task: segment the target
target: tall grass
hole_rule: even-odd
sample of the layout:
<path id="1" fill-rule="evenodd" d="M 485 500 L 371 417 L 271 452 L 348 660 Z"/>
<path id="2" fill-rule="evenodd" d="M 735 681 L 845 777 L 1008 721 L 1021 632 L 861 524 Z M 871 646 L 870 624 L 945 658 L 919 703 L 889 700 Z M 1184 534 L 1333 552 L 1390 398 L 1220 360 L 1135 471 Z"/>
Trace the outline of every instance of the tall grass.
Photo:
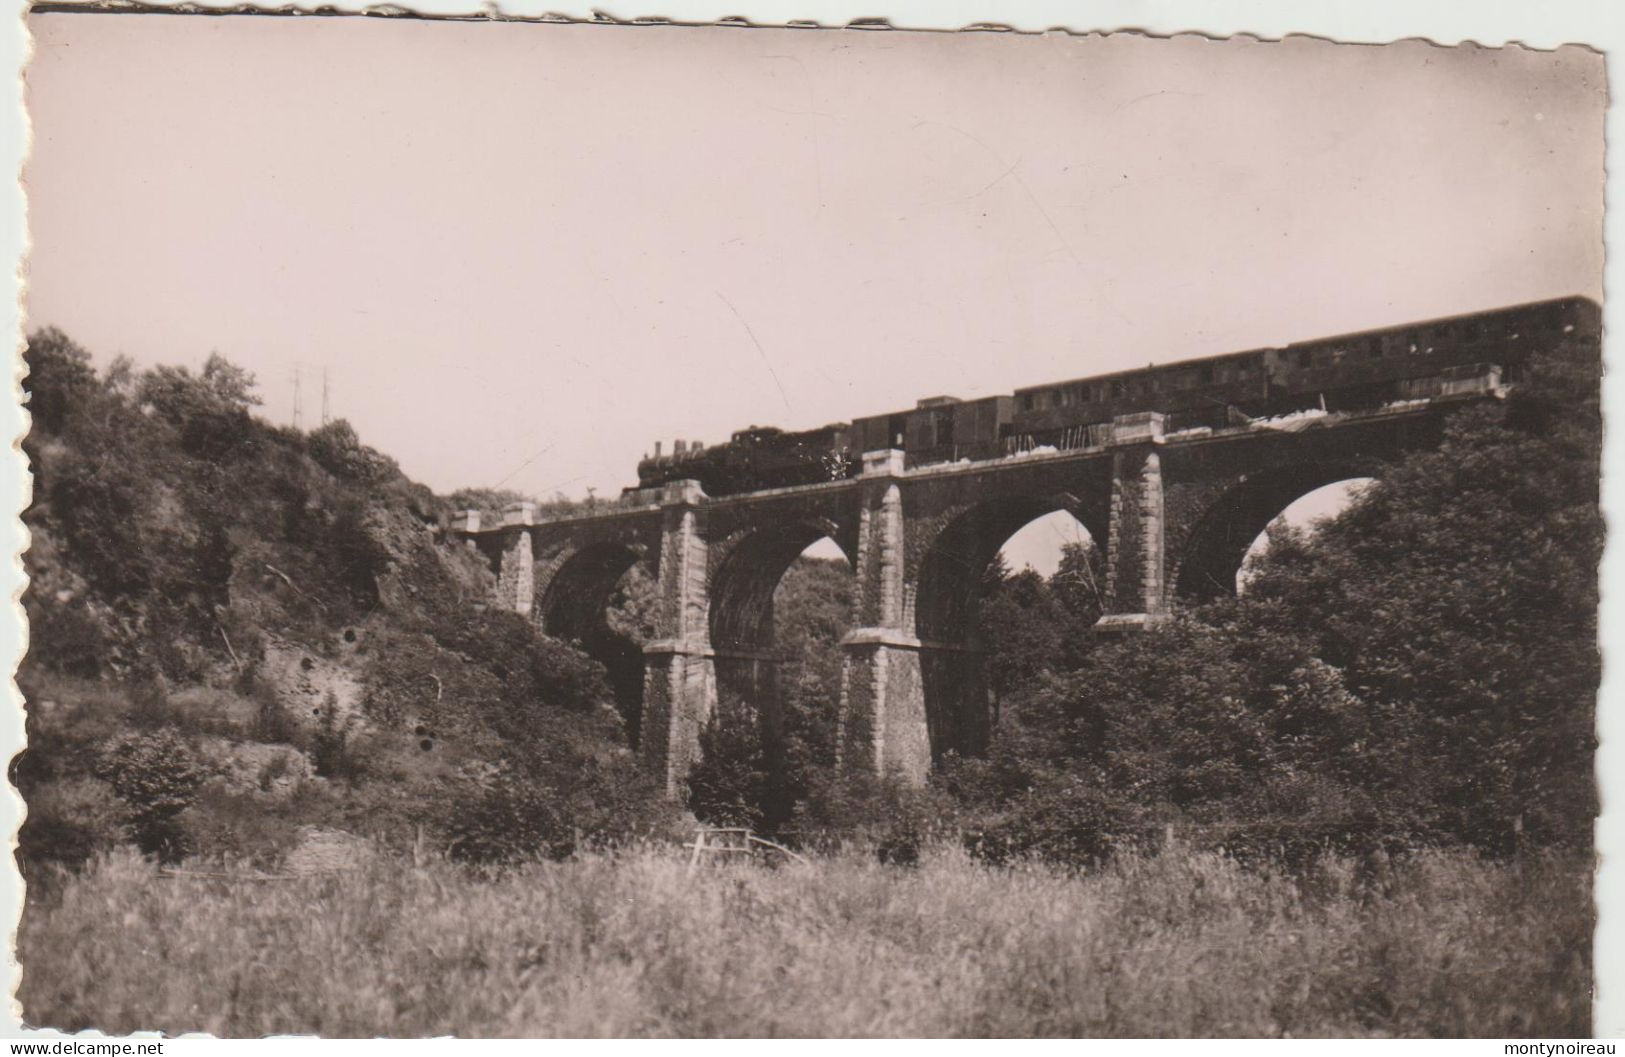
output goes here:
<path id="1" fill-rule="evenodd" d="M 336 1036 L 1144 1036 L 1587 1035 L 1589 1028 L 1590 868 L 1567 860 L 1494 865 L 1460 853 L 1426 853 L 1374 870 L 1335 860 L 1297 878 L 1243 868 L 1222 857 L 1176 850 L 1075 876 L 1036 866 L 987 869 L 950 850 L 931 853 L 917 870 L 896 869 L 852 855 L 771 870 L 747 863 L 688 871 L 671 852 L 651 849 L 532 867 L 486 881 L 442 863 L 417 870 L 381 861 L 355 873 L 260 884 L 161 877 L 155 866 L 125 851 L 101 858 L 30 904 L 19 933 L 20 998 L 29 1024 L 70 1029 L 205 1031 L 228 1037 L 297 1032 Z"/>

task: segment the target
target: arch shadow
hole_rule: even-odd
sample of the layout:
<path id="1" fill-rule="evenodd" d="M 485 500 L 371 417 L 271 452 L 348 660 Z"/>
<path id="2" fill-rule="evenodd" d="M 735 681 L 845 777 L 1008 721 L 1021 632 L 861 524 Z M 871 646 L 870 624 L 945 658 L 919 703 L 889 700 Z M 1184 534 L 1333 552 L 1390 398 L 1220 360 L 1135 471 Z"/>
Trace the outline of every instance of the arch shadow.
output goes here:
<path id="1" fill-rule="evenodd" d="M 573 642 L 602 665 L 633 749 L 638 748 L 641 731 L 644 673 L 642 645 L 609 627 L 606 615 L 609 599 L 625 573 L 641 559 L 638 552 L 626 544 L 605 542 L 586 546 L 568 558 L 553 576 L 536 607 L 536 617 L 544 632 L 553 638 Z"/>
<path id="2" fill-rule="evenodd" d="M 778 675 L 780 658 L 775 651 L 775 633 L 774 594 L 787 571 L 809 546 L 823 538 L 838 539 L 834 525 L 816 521 L 783 523 L 751 531 L 732 546 L 713 574 L 710 593 L 709 633 L 714 657 L 719 715 L 731 716 L 743 708 L 759 719 L 770 753 L 776 751 L 783 731 Z M 853 556 L 842 546 L 850 569 Z"/>
<path id="3" fill-rule="evenodd" d="M 1028 523 L 1057 511 L 1067 511 L 1088 531 L 1079 502 L 1070 495 L 1004 497 L 974 506 L 949 522 L 935 538 L 921 564 L 914 604 L 914 625 L 921 644 L 921 677 L 933 761 L 952 751 L 966 756 L 985 752 L 992 734 L 985 646 L 979 634 L 978 611 L 987 568 L 1004 544 Z"/>
<path id="4" fill-rule="evenodd" d="M 1175 581 L 1175 600 L 1187 604 L 1199 604 L 1237 595 L 1237 578 L 1249 550 L 1260 534 L 1294 502 L 1317 489 L 1339 482 L 1378 476 L 1381 466 L 1340 462 L 1318 462 L 1297 465 L 1249 477 L 1223 494 L 1197 521 L 1184 548 Z"/>
<path id="5" fill-rule="evenodd" d="M 757 651 L 770 649 L 774 640 L 773 595 L 789 566 L 812 544 L 826 537 L 838 541 L 834 525 L 816 521 L 782 523 L 748 532 L 732 546 L 713 574 L 710 593 L 709 631 L 712 648 L 721 651 Z M 842 548 L 851 567 L 853 556 Z"/>

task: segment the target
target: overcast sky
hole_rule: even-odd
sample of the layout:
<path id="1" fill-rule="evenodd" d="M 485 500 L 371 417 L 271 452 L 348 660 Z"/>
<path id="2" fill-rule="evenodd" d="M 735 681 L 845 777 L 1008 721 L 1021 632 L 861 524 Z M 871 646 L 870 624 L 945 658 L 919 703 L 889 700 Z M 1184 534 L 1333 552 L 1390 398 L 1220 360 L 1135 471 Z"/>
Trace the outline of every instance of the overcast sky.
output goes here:
<path id="1" fill-rule="evenodd" d="M 27 305 L 30 326 L 57 324 L 105 360 L 199 364 L 213 348 L 259 375 L 267 417 L 290 420 L 295 365 L 304 365 L 304 424 L 317 423 L 323 367 L 330 377 L 332 411 L 434 489 L 503 484 L 539 494 L 619 491 L 656 438 L 716 441 L 751 423 L 798 429 L 909 406 L 925 395 L 990 395 L 1023 385 L 1572 293 L 1600 299 L 1603 73 L 1597 53 L 1174 39 L 400 21 L 364 19 L 45 14 L 28 19 L 37 50 L 26 80 L 35 138 L 26 176 L 32 244 Z"/>

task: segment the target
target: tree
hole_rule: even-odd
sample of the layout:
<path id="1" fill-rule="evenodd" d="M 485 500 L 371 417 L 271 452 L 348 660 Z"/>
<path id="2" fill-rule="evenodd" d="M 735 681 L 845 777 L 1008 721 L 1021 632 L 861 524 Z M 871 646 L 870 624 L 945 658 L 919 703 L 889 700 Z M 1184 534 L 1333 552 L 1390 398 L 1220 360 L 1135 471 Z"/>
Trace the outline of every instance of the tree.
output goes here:
<path id="1" fill-rule="evenodd" d="M 204 385 L 217 400 L 226 405 L 244 408 L 260 405 L 262 401 L 254 392 L 256 380 L 252 373 L 229 362 L 216 351 L 211 351 L 201 372 L 201 379 Z"/>
<path id="2" fill-rule="evenodd" d="M 59 329 L 48 327 L 30 334 L 24 350 L 24 359 L 29 371 L 24 383 L 28 398 L 28 406 L 36 428 L 59 433 L 74 407 L 94 392 L 97 382 L 89 354 Z"/>
<path id="3" fill-rule="evenodd" d="M 1017 689 L 1036 681 L 1041 673 L 1052 670 L 1059 659 L 1064 616 L 1044 579 L 1029 567 L 995 581 L 996 567 L 984 580 L 984 595 L 978 607 L 979 631 L 987 650 L 987 675 L 992 697 L 993 723 L 998 724 L 1003 699 Z"/>
<path id="4" fill-rule="evenodd" d="M 182 449 L 194 457 L 217 462 L 242 454 L 255 437 L 248 410 L 261 402 L 253 392 L 254 375 L 230 363 L 217 353 L 211 353 L 200 374 L 195 375 L 185 367 L 162 365 L 143 373 L 135 386 L 137 405 L 178 431 Z"/>
<path id="5" fill-rule="evenodd" d="M 133 830 L 142 849 L 168 861 L 182 857 L 186 852 L 183 833 L 175 823 L 176 816 L 193 803 L 201 787 L 212 772 L 190 740 L 173 730 L 128 735 L 105 747 L 94 769 L 131 808 Z"/>
<path id="6" fill-rule="evenodd" d="M 1329 840 L 1351 843 L 1370 830 L 1371 811 L 1348 750 L 1365 739 L 1364 714 L 1335 671 L 1313 657 L 1305 640 L 1184 618 L 1099 645 L 1082 671 L 1045 675 L 1006 700 L 1006 713 L 987 760 L 955 762 L 944 782 L 979 820 L 971 828 L 981 850 L 995 858 L 1028 852 L 1080 863 L 1100 857 L 1116 845 L 1155 839 L 1164 824 L 1179 823 L 1215 845 L 1287 848 Z M 1348 767 L 1327 766 L 1340 755 Z"/>
<path id="7" fill-rule="evenodd" d="M 353 427 L 343 418 L 330 421 L 309 434 L 308 441 L 311 456 L 326 469 L 338 477 L 363 483 L 373 483 L 399 475 L 399 469 L 394 460 L 361 443 Z"/>
<path id="8" fill-rule="evenodd" d="M 1085 663 L 1094 641 L 1093 630 L 1104 611 L 1105 554 L 1092 540 L 1064 543 L 1056 572 L 1050 578 L 1049 585 L 1062 619 L 1059 665 L 1068 670 L 1075 669 Z"/>
<path id="9" fill-rule="evenodd" d="M 202 414 L 244 412 L 261 402 L 253 390 L 256 382 L 253 374 L 230 363 L 217 353 L 211 353 L 200 374 L 195 375 L 185 366 L 160 365 L 146 372 L 137 387 L 138 400 L 172 423 L 180 425 Z"/>
<path id="10" fill-rule="evenodd" d="M 1316 843 L 1465 842 L 1497 853 L 1524 843 L 1587 845 L 1595 806 L 1591 761 L 1599 659 L 1596 641 L 1597 571 L 1604 531 L 1597 504 L 1600 437 L 1597 359 L 1574 349 L 1554 349 L 1535 361 L 1505 403 L 1464 408 L 1448 418 L 1438 447 L 1408 455 L 1315 532 L 1274 527 L 1268 552 L 1254 562 L 1248 591 L 1132 637 L 1096 641 L 1076 658 L 1035 645 L 1003 682 L 1004 717 L 987 760 L 954 762 L 943 781 L 975 813 L 985 849 L 1086 858 L 1171 820 L 1235 850 L 1253 845 L 1300 852 Z M 1007 578 L 989 607 L 993 636 L 1042 604 L 1034 586 Z M 1072 554 L 1072 569 L 1051 579 L 1049 605 L 1087 612 L 1090 555 Z M 1018 648 L 1028 631 L 1003 632 Z"/>
<path id="11" fill-rule="evenodd" d="M 686 803 L 698 819 L 711 825 L 745 827 L 761 829 L 767 816 L 770 789 L 769 762 L 759 719 L 751 709 L 739 703 L 724 703 L 700 734 L 700 757 L 691 768 L 686 780 Z"/>
<path id="12" fill-rule="evenodd" d="M 854 587 L 852 572 L 844 561 L 801 558 L 790 566 L 774 594 L 775 651 L 781 658 L 776 679 L 780 698 L 779 744 L 771 746 L 773 766 L 766 813 L 769 824 L 779 826 L 792 818 L 796 804 L 807 799 L 818 776 L 833 771 L 843 658 L 840 641 L 851 625 Z"/>
<path id="13" fill-rule="evenodd" d="M 1389 762 L 1385 782 L 1422 791 L 1430 827 L 1442 836 L 1501 849 L 1521 830 L 1530 842 L 1586 843 L 1596 802 L 1590 764 L 1600 660 L 1596 643 L 1597 577 L 1604 527 L 1597 504 L 1600 431 L 1596 359 L 1561 353 L 1537 361 L 1505 405 L 1471 407 L 1452 416 L 1438 449 L 1410 455 L 1310 538 L 1277 537 L 1257 568 L 1242 608 L 1254 622 L 1308 629 L 1322 658 L 1345 672 L 1350 688 L 1382 715 L 1389 732 L 1378 745 Z"/>

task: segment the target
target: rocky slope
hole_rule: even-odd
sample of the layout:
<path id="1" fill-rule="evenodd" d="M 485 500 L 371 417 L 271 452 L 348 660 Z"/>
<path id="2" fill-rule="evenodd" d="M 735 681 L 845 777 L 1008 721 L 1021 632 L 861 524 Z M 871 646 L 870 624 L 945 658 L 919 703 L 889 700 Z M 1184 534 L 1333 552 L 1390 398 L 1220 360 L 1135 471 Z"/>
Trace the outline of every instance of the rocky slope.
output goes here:
<path id="1" fill-rule="evenodd" d="M 569 646 L 546 639 L 518 616 L 487 609 L 492 573 L 475 554 L 446 540 L 448 505 L 402 475 L 391 460 L 364 446 L 342 420 L 307 434 L 253 418 L 252 377 L 215 356 L 199 373 L 164 367 L 138 373 L 122 362 L 99 374 L 66 335 L 47 330 L 32 336 L 27 353 L 33 431 L 25 444 L 35 475 L 34 502 L 27 512 L 30 649 L 17 678 L 29 702 L 29 749 L 12 767 L 31 809 L 19 853 L 26 863 L 75 862 L 101 847 L 129 839 L 162 856 L 230 855 L 277 863 L 313 833 L 349 832 L 387 843 L 431 843 L 491 859 L 565 847 L 561 833 L 618 837 L 659 824 L 663 812 L 633 764 L 599 667 Z M 493 839 L 515 812 L 546 821 L 527 835 Z"/>

